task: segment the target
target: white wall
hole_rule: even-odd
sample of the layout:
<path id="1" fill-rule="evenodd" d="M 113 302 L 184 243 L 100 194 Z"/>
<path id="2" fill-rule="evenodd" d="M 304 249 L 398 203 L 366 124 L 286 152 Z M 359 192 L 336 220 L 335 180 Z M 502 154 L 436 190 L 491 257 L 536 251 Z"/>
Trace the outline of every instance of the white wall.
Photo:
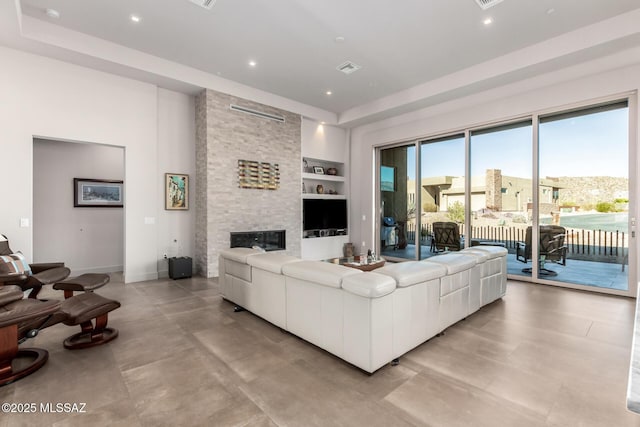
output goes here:
<path id="1" fill-rule="evenodd" d="M 484 123 L 488 123 L 529 114 L 536 111 L 553 110 L 571 105 L 614 95 L 635 92 L 640 88 L 640 64 L 585 76 L 580 66 L 508 85 L 489 91 L 431 107 L 353 129 L 351 135 L 351 227 L 352 241 L 364 241 L 373 247 L 375 232 L 375 216 L 377 212 L 374 205 L 374 175 L 372 165 L 374 147 L 394 142 L 413 140 L 420 137 L 437 135 Z M 633 158 L 630 170 L 632 183 L 636 181 L 637 158 Z M 637 109 L 631 121 L 634 125 L 638 122 Z M 632 144 L 638 145 L 637 134 L 633 133 Z M 361 219 L 362 215 L 366 215 L 366 221 Z"/>
<path id="2" fill-rule="evenodd" d="M 303 118 L 301 131 L 302 147 L 302 156 L 312 158 L 337 162 L 348 163 L 348 155 L 349 155 L 347 138 L 345 129 L 340 128 L 328 125 L 324 125 L 319 122 L 305 118 Z"/>
<path id="3" fill-rule="evenodd" d="M 0 46 L 0 91 L 2 98 L 0 105 L 0 147 L 3 163 L 0 173 L 0 180 L 11 185 L 4 186 L 0 204 L 0 229 L 10 237 L 12 246 L 21 249 L 30 261 L 33 256 L 32 229 L 20 227 L 20 218 L 32 219 L 32 197 L 33 179 L 32 162 L 34 137 L 95 143 L 123 147 L 125 151 L 125 258 L 125 282 L 155 279 L 158 275 L 159 234 L 159 208 L 163 195 L 159 183 L 164 179 L 157 163 L 162 156 L 158 133 L 166 130 L 159 124 L 159 111 L 175 108 L 183 111 L 178 100 L 160 95 L 156 86 L 5 48 Z M 186 216 L 179 220 L 189 221 L 190 217 Z"/>
<path id="4" fill-rule="evenodd" d="M 158 243 L 157 252 L 159 277 L 164 277 L 168 276 L 168 263 L 163 257 L 166 253 L 167 257 L 180 256 L 188 256 L 193 258 L 195 251 L 195 196 L 196 192 L 195 165 L 195 108 L 194 97 L 163 89 L 158 89 L 158 189 L 163 196 L 157 200 L 158 219 L 157 223 L 158 233 Z M 164 192 L 165 188 L 165 173 L 189 174 L 189 211 L 177 211 L 165 210 Z"/>
<path id="5" fill-rule="evenodd" d="M 35 139 L 34 143 L 33 160 L 33 262 L 63 261 L 72 271 L 72 276 L 90 272 L 114 272 L 123 270 L 124 252 L 124 217 L 122 208 L 75 208 L 74 203 L 73 178 L 87 178 L 117 180 L 124 180 L 124 152 L 123 148 L 94 144 L 85 144 Z"/>

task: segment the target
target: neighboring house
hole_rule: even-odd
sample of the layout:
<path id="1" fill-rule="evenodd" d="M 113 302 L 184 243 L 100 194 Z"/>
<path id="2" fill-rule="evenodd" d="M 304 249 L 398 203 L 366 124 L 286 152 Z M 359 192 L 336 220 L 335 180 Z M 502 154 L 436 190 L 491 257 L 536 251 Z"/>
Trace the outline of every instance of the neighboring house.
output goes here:
<path id="1" fill-rule="evenodd" d="M 527 210 L 532 201 L 532 180 L 527 178 L 504 176 L 499 169 L 489 169 L 484 176 L 475 176 L 471 178 L 471 211 L 477 211 L 485 208 L 494 211 L 523 212 Z M 424 210 L 447 211 L 450 205 L 457 202 L 465 204 L 464 189 L 465 177 L 440 176 L 442 177 L 430 177 L 422 179 L 421 203 Z M 559 193 L 563 186 L 558 178 L 544 178 L 541 183 L 539 199 L 541 204 L 547 206 L 546 210 L 559 210 Z M 409 180 L 408 185 L 408 201 L 415 200 L 413 181 Z"/>

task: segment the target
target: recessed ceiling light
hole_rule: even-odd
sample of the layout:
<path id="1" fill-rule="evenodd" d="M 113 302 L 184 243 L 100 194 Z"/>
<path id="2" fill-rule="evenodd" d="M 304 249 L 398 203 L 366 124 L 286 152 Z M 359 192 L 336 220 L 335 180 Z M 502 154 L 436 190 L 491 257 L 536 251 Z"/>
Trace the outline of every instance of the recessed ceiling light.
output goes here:
<path id="1" fill-rule="evenodd" d="M 130 16 L 130 20 L 135 23 L 139 23 L 141 20 L 140 16 L 133 14 L 131 15 Z"/>
<path id="2" fill-rule="evenodd" d="M 57 10 L 49 8 L 48 7 L 45 11 L 45 14 L 50 18 L 54 19 L 58 19 L 60 18 L 60 14 Z"/>
<path id="3" fill-rule="evenodd" d="M 554 8 L 550 8 L 546 10 L 546 13 L 549 15 L 553 14 L 555 11 L 555 9 Z"/>
<path id="4" fill-rule="evenodd" d="M 332 91 L 329 90 L 325 92 L 327 96 L 328 95 L 332 95 Z"/>
<path id="5" fill-rule="evenodd" d="M 345 40 L 346 39 L 342 36 L 338 36 L 334 39 L 336 43 L 343 43 Z"/>
<path id="6" fill-rule="evenodd" d="M 486 26 L 487 26 L 493 23 L 493 19 L 489 17 L 483 20 L 483 24 Z"/>
<path id="7" fill-rule="evenodd" d="M 249 66 L 251 67 L 255 67 L 257 66 L 257 62 L 253 60 L 250 60 L 248 63 Z"/>

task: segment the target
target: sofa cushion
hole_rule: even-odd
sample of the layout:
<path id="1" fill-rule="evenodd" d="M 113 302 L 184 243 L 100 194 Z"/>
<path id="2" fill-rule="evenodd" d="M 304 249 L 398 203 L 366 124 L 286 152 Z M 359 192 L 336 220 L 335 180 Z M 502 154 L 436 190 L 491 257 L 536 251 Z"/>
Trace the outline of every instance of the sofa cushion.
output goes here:
<path id="1" fill-rule="evenodd" d="M 422 261 L 420 262 L 431 263 L 437 263 L 447 268 L 447 274 L 453 274 L 473 268 L 477 263 L 476 258 L 470 255 L 466 255 L 458 253 L 447 253 L 449 254 L 438 255 Z"/>
<path id="2" fill-rule="evenodd" d="M 294 278 L 335 288 L 340 288 L 343 280 L 346 276 L 365 274 L 360 270 L 339 265 L 327 262 L 302 260 L 303 261 L 287 263 L 282 266 L 282 274 Z"/>
<path id="3" fill-rule="evenodd" d="M 397 283 L 397 287 L 405 287 L 443 277 L 447 274 L 447 269 L 441 265 L 433 263 L 429 264 L 416 261 L 410 261 L 406 262 L 401 262 L 393 264 L 389 264 L 376 270 L 375 273 L 386 275 L 392 277 Z"/>
<path id="4" fill-rule="evenodd" d="M 263 254 L 265 251 L 258 249 L 237 247 L 236 248 L 232 248 L 221 250 L 220 253 L 224 258 L 232 260 L 243 263 L 247 263 L 247 259 L 251 256 L 257 254 Z"/>
<path id="5" fill-rule="evenodd" d="M 480 250 L 485 252 L 489 255 L 489 259 L 492 259 L 507 255 L 508 251 L 506 248 L 498 246 L 481 245 L 479 246 L 474 246 L 473 249 L 476 250 Z"/>
<path id="6" fill-rule="evenodd" d="M 342 287 L 344 290 L 357 295 L 368 298 L 378 298 L 392 293 L 396 288 L 396 281 L 392 277 L 374 272 L 368 272 L 358 275 L 351 275 L 342 279 Z"/>
<path id="7" fill-rule="evenodd" d="M 479 264 L 487 261 L 491 258 L 489 252 L 475 249 L 477 247 L 472 247 L 474 248 L 467 248 L 460 251 L 460 253 L 473 256 L 477 258 Z"/>
<path id="8" fill-rule="evenodd" d="M 247 257 L 247 263 L 253 267 L 278 274 L 282 274 L 282 266 L 291 262 L 301 262 L 300 258 L 292 256 L 279 252 L 267 252 L 269 253 L 257 254 Z"/>

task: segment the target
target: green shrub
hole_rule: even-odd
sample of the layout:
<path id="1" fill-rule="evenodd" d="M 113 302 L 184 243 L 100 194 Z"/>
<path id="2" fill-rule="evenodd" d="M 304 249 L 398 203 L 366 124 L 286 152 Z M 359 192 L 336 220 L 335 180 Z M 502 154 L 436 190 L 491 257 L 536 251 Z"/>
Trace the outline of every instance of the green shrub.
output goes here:
<path id="1" fill-rule="evenodd" d="M 423 212 L 427 212 L 432 213 L 437 212 L 437 205 L 434 203 L 430 202 L 426 202 L 424 203 L 423 204 Z"/>
<path id="2" fill-rule="evenodd" d="M 615 207 L 614 203 L 608 202 L 598 202 L 595 208 L 597 212 L 605 213 L 610 212 L 615 212 Z"/>
<path id="3" fill-rule="evenodd" d="M 627 198 L 617 198 L 614 200 L 614 204 L 624 204 L 629 202 L 629 199 Z"/>
<path id="4" fill-rule="evenodd" d="M 448 213 L 447 215 L 450 220 L 459 224 L 464 223 L 465 217 L 465 211 L 464 204 L 458 201 L 448 206 Z"/>

